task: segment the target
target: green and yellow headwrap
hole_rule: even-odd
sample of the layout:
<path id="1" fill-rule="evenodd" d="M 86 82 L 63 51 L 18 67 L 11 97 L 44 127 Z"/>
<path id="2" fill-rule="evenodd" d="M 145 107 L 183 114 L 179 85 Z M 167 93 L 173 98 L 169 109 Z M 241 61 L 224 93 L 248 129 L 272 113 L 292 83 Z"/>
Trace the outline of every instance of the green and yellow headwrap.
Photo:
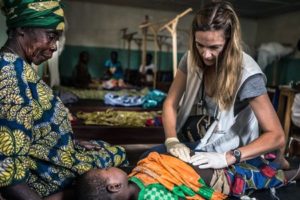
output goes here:
<path id="1" fill-rule="evenodd" d="M 0 6 L 6 17 L 6 23 L 8 28 L 25 27 L 50 28 L 49 29 L 64 30 L 64 14 L 61 5 L 60 0 L 0 0 Z"/>

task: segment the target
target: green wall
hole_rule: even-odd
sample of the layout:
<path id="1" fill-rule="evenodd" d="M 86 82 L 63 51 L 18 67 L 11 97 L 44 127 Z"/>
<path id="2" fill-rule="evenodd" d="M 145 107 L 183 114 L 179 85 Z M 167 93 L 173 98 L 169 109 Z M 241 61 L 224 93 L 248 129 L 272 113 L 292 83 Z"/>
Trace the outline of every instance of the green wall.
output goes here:
<path id="1" fill-rule="evenodd" d="M 128 68 L 128 51 L 123 49 L 106 48 L 96 47 L 90 47 L 78 46 L 66 45 L 65 48 L 60 57 L 59 63 L 60 69 L 60 77 L 71 77 L 73 69 L 78 61 L 79 53 L 82 51 L 87 51 L 90 55 L 90 61 L 88 65 L 89 71 L 93 78 L 102 78 L 104 71 L 104 64 L 105 60 L 109 59 L 111 51 L 117 51 L 119 56 L 119 60 L 122 64 L 124 70 Z M 159 70 L 164 71 L 172 71 L 172 52 L 158 52 L 158 64 Z M 137 50 L 131 50 L 130 53 L 130 65 L 129 69 L 138 69 L 141 63 L 141 52 Z M 178 53 L 178 63 L 181 57 L 182 57 L 183 53 Z M 155 53 L 150 51 L 153 55 Z"/>
<path id="2" fill-rule="evenodd" d="M 2 47 L 7 39 L 6 29 L 7 30 L 4 14 L 3 16 L 0 10 L 0 47 Z"/>
<path id="3" fill-rule="evenodd" d="M 265 73 L 267 77 L 268 82 L 267 83 L 268 86 L 283 85 L 289 84 L 290 80 L 295 82 L 300 81 L 300 59 L 288 58 L 284 58 L 279 61 L 267 66 L 265 70 Z"/>

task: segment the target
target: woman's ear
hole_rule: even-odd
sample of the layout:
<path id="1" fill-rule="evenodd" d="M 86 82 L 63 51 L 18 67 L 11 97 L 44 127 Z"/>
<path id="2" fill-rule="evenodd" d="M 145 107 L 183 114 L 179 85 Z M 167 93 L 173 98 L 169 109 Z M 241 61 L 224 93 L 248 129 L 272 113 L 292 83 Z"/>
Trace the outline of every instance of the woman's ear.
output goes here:
<path id="1" fill-rule="evenodd" d="M 20 27 L 16 28 L 16 31 L 17 35 L 24 36 L 25 32 L 24 29 L 25 28 Z"/>
<path id="2" fill-rule="evenodd" d="M 122 184 L 120 183 L 111 183 L 113 184 L 108 184 L 107 187 L 107 191 L 112 192 L 110 193 L 115 193 L 119 191 L 120 191 L 121 187 L 122 189 Z"/>

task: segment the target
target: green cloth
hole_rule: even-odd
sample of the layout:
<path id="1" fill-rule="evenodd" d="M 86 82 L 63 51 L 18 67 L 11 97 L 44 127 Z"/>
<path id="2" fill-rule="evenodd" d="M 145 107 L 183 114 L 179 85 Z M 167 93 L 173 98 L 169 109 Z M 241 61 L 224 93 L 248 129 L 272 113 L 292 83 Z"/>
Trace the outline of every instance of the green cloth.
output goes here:
<path id="1" fill-rule="evenodd" d="M 8 28 L 27 27 L 45 28 L 49 29 L 64 30 L 64 14 L 61 5 L 60 0 L 0 0 L 0 5 L 1 9 L 6 17 L 6 23 Z"/>
<path id="2" fill-rule="evenodd" d="M 179 199 L 177 195 L 174 194 L 170 191 L 165 188 L 162 184 L 156 183 L 145 186 L 141 180 L 139 178 L 135 177 L 130 177 L 130 181 L 135 183 L 136 184 L 137 184 L 140 189 L 139 195 L 138 196 L 138 200 L 146 200 L 144 199 L 151 200 L 177 200 Z"/>

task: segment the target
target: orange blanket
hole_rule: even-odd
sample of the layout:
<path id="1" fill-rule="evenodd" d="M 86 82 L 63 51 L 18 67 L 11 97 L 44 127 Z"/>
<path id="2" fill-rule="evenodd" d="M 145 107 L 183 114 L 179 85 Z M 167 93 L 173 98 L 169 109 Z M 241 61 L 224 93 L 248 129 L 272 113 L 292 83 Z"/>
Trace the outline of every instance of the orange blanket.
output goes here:
<path id="1" fill-rule="evenodd" d="M 133 169 L 133 170 L 129 177 L 133 176 L 141 180 L 145 186 L 150 184 L 157 183 L 161 184 L 165 187 L 170 191 L 175 194 L 179 197 L 185 199 L 226 199 L 227 196 L 217 191 L 215 191 L 204 183 L 203 179 L 200 176 L 193 168 L 184 162 L 177 158 L 171 156 L 159 154 L 155 152 L 151 152 L 148 157 L 138 162 L 137 167 Z"/>

